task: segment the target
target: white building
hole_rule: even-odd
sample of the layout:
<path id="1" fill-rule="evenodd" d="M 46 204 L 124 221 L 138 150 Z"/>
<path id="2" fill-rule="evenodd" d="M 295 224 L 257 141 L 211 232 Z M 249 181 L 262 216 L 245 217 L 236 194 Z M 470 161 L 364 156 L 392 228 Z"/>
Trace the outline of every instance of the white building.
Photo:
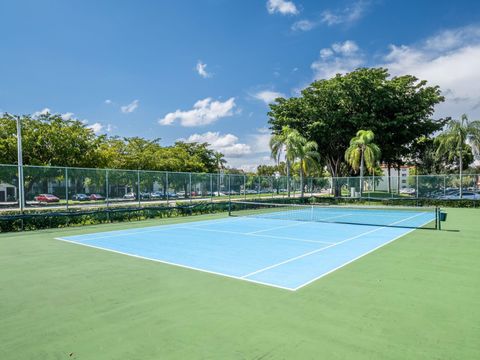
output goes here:
<path id="1" fill-rule="evenodd" d="M 390 168 L 390 185 L 392 189 L 404 189 L 409 188 L 413 185 L 408 183 L 408 177 L 414 175 L 415 171 L 415 166 L 410 166 L 405 165 L 401 166 L 399 170 L 396 168 Z M 389 177 L 388 167 L 382 163 L 381 168 L 383 173 L 382 180 L 376 182 L 376 190 L 381 191 L 388 191 L 388 175 Z"/>

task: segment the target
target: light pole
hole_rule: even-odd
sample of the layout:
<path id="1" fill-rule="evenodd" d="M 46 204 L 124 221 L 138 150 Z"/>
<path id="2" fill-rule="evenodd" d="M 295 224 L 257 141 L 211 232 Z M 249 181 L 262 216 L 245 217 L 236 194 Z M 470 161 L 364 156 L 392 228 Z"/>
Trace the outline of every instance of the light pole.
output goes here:
<path id="1" fill-rule="evenodd" d="M 24 184 L 23 167 L 22 144 L 22 139 L 21 124 L 20 117 L 16 115 L 17 137 L 17 151 L 18 173 L 18 190 L 19 208 L 23 214 L 25 201 L 24 200 Z"/>

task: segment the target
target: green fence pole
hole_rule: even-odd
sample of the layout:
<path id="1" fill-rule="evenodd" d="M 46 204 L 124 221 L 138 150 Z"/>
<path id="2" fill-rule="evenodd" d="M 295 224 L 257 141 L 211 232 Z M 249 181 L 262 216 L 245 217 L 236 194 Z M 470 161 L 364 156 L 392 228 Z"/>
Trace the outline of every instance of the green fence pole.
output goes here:
<path id="1" fill-rule="evenodd" d="M 67 211 L 69 207 L 68 184 L 68 168 L 65 168 L 65 190 L 66 206 Z"/>

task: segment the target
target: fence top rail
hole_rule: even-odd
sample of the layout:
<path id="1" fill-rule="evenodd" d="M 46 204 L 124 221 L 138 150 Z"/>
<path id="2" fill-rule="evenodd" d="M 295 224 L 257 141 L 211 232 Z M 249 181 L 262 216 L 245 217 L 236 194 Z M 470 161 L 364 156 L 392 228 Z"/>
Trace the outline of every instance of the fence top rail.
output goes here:
<path id="1" fill-rule="evenodd" d="M 243 177 L 251 178 L 252 177 L 284 179 L 288 177 L 285 175 L 269 175 L 247 174 L 239 174 L 221 173 L 217 172 L 213 173 L 201 172 L 186 172 L 162 170 L 151 170 L 129 169 L 99 168 L 75 167 L 40 165 L 23 165 L 23 168 L 44 169 L 58 170 L 62 169 L 104 172 L 123 172 L 155 174 L 163 175 L 166 174 L 189 175 L 198 176 L 216 176 Z M 360 176 L 346 176 L 334 177 L 330 176 L 318 177 L 310 177 L 308 176 L 304 179 L 315 179 L 319 180 L 334 179 L 338 180 L 351 179 L 360 179 Z M 414 174 L 410 175 L 407 175 L 407 178 L 418 177 L 459 177 L 459 174 Z M 364 179 L 399 178 L 398 174 L 389 176 L 387 175 L 363 175 Z M 2 167 L 9 168 L 18 168 L 18 164 L 0 164 L 0 170 Z M 474 174 L 464 173 L 461 177 L 480 177 L 480 174 Z M 295 181 L 298 180 L 295 175 L 291 175 L 290 178 Z"/>

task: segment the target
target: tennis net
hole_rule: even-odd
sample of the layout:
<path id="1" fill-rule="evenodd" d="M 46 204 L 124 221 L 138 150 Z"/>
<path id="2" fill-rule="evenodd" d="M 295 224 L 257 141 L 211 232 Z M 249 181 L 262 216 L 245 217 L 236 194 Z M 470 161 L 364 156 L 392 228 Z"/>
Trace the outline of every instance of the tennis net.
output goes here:
<path id="1" fill-rule="evenodd" d="M 415 228 L 426 228 L 435 229 L 438 227 L 439 209 L 435 207 L 410 207 L 388 206 L 355 206 L 329 205 L 317 204 L 313 205 L 285 204 L 243 201 L 231 201 L 229 205 L 229 215 L 231 216 L 259 218 L 277 220 L 333 223 L 388 227 Z"/>

